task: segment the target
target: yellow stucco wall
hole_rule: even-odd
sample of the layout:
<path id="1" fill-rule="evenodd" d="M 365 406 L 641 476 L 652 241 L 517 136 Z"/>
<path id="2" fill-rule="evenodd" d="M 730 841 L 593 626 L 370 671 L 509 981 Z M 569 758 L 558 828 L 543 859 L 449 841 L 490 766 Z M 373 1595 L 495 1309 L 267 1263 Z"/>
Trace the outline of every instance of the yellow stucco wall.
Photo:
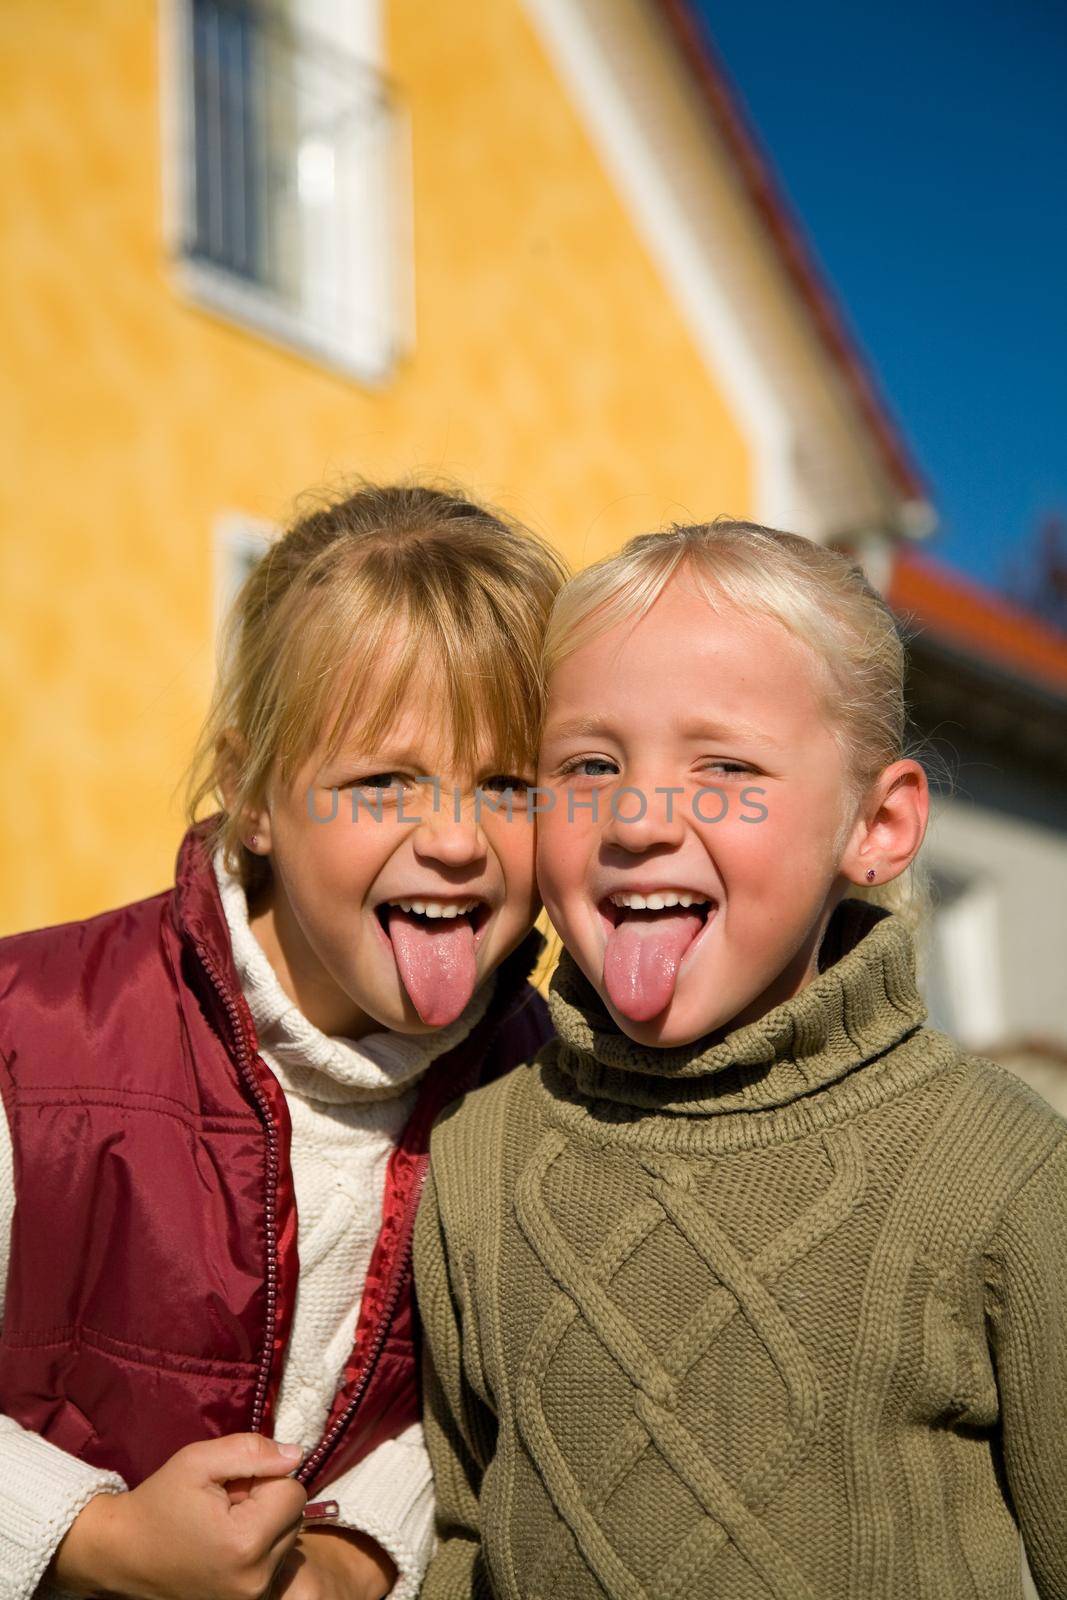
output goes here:
<path id="1" fill-rule="evenodd" d="M 417 340 L 414 352 L 383 390 L 368 391 L 186 303 L 171 284 L 162 238 L 158 14 L 148 0 L 9 0 L 0 10 L 0 193 L 3 210 L 0 297 L 8 327 L 0 383 L 0 719 L 4 779 L 0 804 L 0 932 L 87 914 L 166 886 L 182 821 L 173 797 L 209 691 L 213 646 L 213 524 L 226 509 L 282 519 L 295 493 L 350 470 L 385 476 L 417 469 L 455 474 L 548 532 L 576 564 L 674 513 L 747 512 L 750 498 L 747 450 L 516 0 L 393 0 L 388 9 L 390 69 L 413 120 Z"/>

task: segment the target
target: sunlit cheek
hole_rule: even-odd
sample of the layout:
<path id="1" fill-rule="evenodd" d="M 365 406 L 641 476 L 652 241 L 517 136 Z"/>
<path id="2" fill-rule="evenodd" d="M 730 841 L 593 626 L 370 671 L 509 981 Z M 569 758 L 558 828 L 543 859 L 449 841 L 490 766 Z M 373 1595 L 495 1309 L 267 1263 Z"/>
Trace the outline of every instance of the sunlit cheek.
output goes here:
<path id="1" fill-rule="evenodd" d="M 583 863 L 596 844 L 587 814 L 575 809 L 568 815 L 567 791 L 553 791 L 556 803 L 537 818 L 537 854 L 539 879 L 555 901 L 559 901 L 568 894 L 581 893 L 583 875 Z"/>
<path id="2" fill-rule="evenodd" d="M 764 801 L 757 807 L 743 807 L 735 796 L 729 796 L 728 801 L 721 801 L 715 796 L 707 796 L 698 800 L 696 809 L 691 814 L 693 827 L 710 853 L 755 861 L 774 850 L 781 835 L 781 815 L 776 815 Z"/>
<path id="3" fill-rule="evenodd" d="M 537 888 L 551 915 L 557 915 L 561 886 L 568 880 L 569 866 L 563 846 L 565 842 L 552 814 L 538 817 L 536 824 L 536 848 L 534 854 L 537 876 Z"/>
<path id="4" fill-rule="evenodd" d="M 580 951 L 593 913 L 589 881 L 590 866 L 597 862 L 600 830 L 580 804 L 568 806 L 569 790 L 561 789 L 555 792 L 555 808 L 537 821 L 537 878 L 546 907 L 558 932 Z M 574 791 L 574 800 L 583 800 L 588 796 Z"/>
<path id="5" fill-rule="evenodd" d="M 292 819 L 290 834 L 293 845 L 312 862 L 319 863 L 323 868 L 334 870 L 343 861 L 355 830 L 352 826 L 347 792 L 343 791 L 313 790 L 301 798 L 300 815 Z"/>
<path id="6" fill-rule="evenodd" d="M 347 794 L 342 792 L 337 816 L 329 822 L 317 825 L 312 833 L 304 836 L 300 845 L 327 892 L 344 897 L 346 901 L 362 897 L 370 888 L 385 863 L 397 849 L 403 848 L 412 829 L 399 827 L 394 814 L 384 810 L 381 818 L 358 808 L 354 813 Z"/>
<path id="7" fill-rule="evenodd" d="M 534 819 L 520 806 L 515 806 L 510 821 L 505 815 L 488 816 L 482 824 L 490 849 L 500 865 L 508 905 L 526 908 L 535 893 L 535 832 Z"/>
<path id="8" fill-rule="evenodd" d="M 791 896 L 804 903 L 811 893 L 821 892 L 830 857 L 829 841 L 837 814 L 830 814 L 824 797 L 813 795 L 802 801 L 792 797 L 770 806 L 765 820 L 745 830 L 749 840 L 746 860 L 750 881 L 760 886 L 769 897 L 777 899 L 784 911 Z"/>

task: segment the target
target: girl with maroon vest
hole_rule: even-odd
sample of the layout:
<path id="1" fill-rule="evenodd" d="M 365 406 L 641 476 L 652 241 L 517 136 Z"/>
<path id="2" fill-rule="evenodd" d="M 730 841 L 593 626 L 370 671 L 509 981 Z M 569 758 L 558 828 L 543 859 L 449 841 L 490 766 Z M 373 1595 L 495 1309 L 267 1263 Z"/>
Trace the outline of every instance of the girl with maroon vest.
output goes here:
<path id="1" fill-rule="evenodd" d="M 439 489 L 368 486 L 300 518 L 251 573 L 233 609 L 215 696 L 190 772 L 189 820 L 172 889 L 88 920 L 0 940 L 0 1282 L 6 1282 L 0 1339 L 0 1600 L 99 1592 L 154 1600 L 329 1600 L 415 1596 L 433 1544 L 433 1490 L 419 1420 L 410 1249 L 431 1120 L 459 1092 L 528 1058 L 548 1034 L 543 1005 L 527 980 L 540 949 L 528 795 L 540 713 L 539 649 L 546 618 L 564 571 L 549 548 L 501 515 Z"/>

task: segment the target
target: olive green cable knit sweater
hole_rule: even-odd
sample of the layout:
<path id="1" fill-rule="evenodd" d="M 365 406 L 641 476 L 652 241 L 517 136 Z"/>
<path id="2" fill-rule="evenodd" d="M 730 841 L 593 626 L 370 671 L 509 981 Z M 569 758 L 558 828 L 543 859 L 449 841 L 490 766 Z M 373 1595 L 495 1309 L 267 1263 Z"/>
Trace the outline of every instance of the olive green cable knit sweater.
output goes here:
<path id="1" fill-rule="evenodd" d="M 467 1596 L 759 1600 L 1013 1600 L 1021 1595 L 1019 1529 L 1043 1600 L 1067 1600 L 1067 1124 L 1013 1075 L 924 1026 L 910 933 L 897 916 L 849 899 L 833 914 L 816 979 L 798 995 L 710 1047 L 647 1051 L 622 1036 L 571 959 L 563 957 L 550 1000 L 559 1038 L 535 1062 L 468 1096 L 439 1121 L 415 1236 L 416 1273 L 426 1332 L 426 1430 L 436 1482 L 439 1539 L 422 1600 Z"/>

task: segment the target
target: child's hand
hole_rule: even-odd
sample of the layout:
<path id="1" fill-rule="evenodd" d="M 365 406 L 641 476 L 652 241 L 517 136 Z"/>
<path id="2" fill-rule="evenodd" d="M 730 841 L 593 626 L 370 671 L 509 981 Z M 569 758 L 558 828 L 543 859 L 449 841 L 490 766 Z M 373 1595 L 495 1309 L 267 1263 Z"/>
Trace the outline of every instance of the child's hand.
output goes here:
<path id="1" fill-rule="evenodd" d="M 368 1535 L 341 1529 L 316 1529 L 303 1531 L 294 1549 L 281 1566 L 270 1600 L 380 1600 L 390 1592 L 396 1580 L 397 1570 L 390 1557 Z"/>
<path id="2" fill-rule="evenodd" d="M 49 1572 L 50 1582 L 72 1594 L 87 1595 L 103 1590 L 130 1600 L 256 1600 L 268 1591 L 279 1566 L 296 1542 L 306 1493 L 301 1484 L 287 1477 L 301 1457 L 298 1447 L 288 1447 L 257 1434 L 240 1434 L 192 1444 L 176 1452 L 160 1469 L 131 1492 L 94 1497 L 75 1520 L 61 1544 Z M 231 1495 L 224 1485 L 238 1478 L 251 1485 L 244 1494 Z"/>

